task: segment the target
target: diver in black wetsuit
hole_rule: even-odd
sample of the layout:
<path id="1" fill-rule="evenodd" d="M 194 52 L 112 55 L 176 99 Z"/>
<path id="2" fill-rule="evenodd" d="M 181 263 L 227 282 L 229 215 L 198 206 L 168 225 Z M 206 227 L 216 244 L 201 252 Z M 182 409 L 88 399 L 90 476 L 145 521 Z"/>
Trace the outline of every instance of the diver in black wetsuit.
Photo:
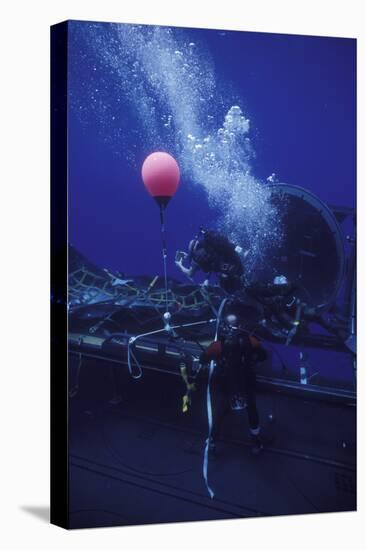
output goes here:
<path id="1" fill-rule="evenodd" d="M 200 270 L 208 274 L 208 278 L 214 272 L 217 276 L 221 287 L 228 293 L 233 293 L 241 289 L 243 285 L 242 277 L 243 275 L 243 268 L 240 256 L 242 249 L 230 242 L 225 236 L 213 231 L 205 230 L 201 228 L 199 236 L 192 240 L 189 245 L 188 253 L 178 251 L 176 255 L 176 264 L 185 275 L 191 279 L 196 272 Z M 183 263 L 186 259 L 190 263 L 189 267 L 185 267 Z"/>
<path id="2" fill-rule="evenodd" d="M 270 321 L 275 327 L 277 324 L 280 330 L 284 330 L 288 332 L 294 331 L 299 324 L 300 320 L 297 305 L 298 300 L 294 295 L 295 289 L 295 285 L 289 282 L 285 276 L 281 275 L 275 277 L 272 283 L 254 283 L 246 287 L 245 291 L 247 295 L 257 300 L 263 306 L 263 319 L 262 323 L 265 327 Z"/>
<path id="3" fill-rule="evenodd" d="M 286 336 L 286 344 L 289 344 L 297 333 L 299 329 L 306 330 L 306 322 L 312 322 L 316 323 L 337 336 L 342 337 L 337 328 L 322 315 L 323 306 L 314 307 L 310 306 L 298 297 L 298 290 L 295 284 L 290 282 L 284 275 L 277 275 L 274 279 L 272 283 L 255 283 L 248 286 L 245 289 L 246 294 L 259 302 L 263 308 L 263 319 L 261 324 L 268 327 L 275 336 Z"/>
<path id="4" fill-rule="evenodd" d="M 231 312 L 225 317 L 219 332 L 219 339 L 211 344 L 202 354 L 200 360 L 203 365 L 214 359 L 217 364 L 212 381 L 213 423 L 209 451 L 215 451 L 217 438 L 219 434 L 222 422 L 228 410 L 238 410 L 246 408 L 247 412 L 252 443 L 252 450 L 256 455 L 263 447 L 260 437 L 260 430 L 259 417 L 256 402 L 256 380 L 255 367 L 257 363 L 266 359 L 267 354 L 257 338 L 250 335 L 240 327 L 238 316 Z"/>

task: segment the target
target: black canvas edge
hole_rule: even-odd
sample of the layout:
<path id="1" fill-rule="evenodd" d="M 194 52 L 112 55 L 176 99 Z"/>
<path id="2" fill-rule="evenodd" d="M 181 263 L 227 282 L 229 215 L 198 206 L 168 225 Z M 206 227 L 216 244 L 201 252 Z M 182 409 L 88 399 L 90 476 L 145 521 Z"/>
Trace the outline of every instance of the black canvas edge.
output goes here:
<path id="1" fill-rule="evenodd" d="M 51 26 L 50 31 L 51 59 L 51 215 L 51 362 L 50 390 L 51 394 L 50 443 L 51 472 L 50 481 L 50 522 L 66 529 L 69 525 L 69 479 L 68 456 L 68 383 L 67 340 L 67 269 L 68 259 L 67 246 L 68 228 L 67 219 L 68 195 L 67 191 L 68 161 L 67 147 L 68 125 L 67 109 L 68 43 L 68 23 L 64 22 Z"/>

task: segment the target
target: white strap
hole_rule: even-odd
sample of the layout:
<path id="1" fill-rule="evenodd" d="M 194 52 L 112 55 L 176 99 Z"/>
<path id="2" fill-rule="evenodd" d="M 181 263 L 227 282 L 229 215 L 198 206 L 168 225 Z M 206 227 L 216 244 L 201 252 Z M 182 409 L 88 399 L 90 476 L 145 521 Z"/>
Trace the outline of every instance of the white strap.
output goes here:
<path id="1" fill-rule="evenodd" d="M 209 484 L 208 479 L 208 469 L 209 447 L 212 433 L 213 421 L 212 407 L 211 392 L 211 388 L 210 390 L 212 376 L 216 365 L 215 361 L 211 359 L 209 370 L 208 380 L 207 387 L 207 406 L 208 428 L 208 435 L 204 451 L 203 470 L 203 475 L 207 489 L 211 499 L 215 498 L 214 497 L 214 493 Z M 220 305 L 216 322 L 216 328 L 215 337 L 214 341 L 217 341 L 220 322 L 223 309 L 226 302 L 227 298 L 222 300 Z"/>

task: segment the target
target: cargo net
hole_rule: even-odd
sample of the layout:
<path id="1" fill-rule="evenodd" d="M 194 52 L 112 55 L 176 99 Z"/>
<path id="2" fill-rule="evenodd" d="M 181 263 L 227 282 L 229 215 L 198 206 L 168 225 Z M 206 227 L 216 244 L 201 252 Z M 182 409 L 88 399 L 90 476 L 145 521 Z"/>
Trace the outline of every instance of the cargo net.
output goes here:
<path id="1" fill-rule="evenodd" d="M 106 270 L 99 275 L 83 266 L 69 274 L 68 303 L 71 308 L 100 303 L 112 303 L 117 305 L 133 307 L 135 305 L 149 305 L 159 309 L 166 307 L 166 296 L 162 278 L 157 276 L 150 280 L 137 281 L 133 279 L 126 279 L 115 275 Z M 177 283 L 168 289 L 168 307 L 174 311 L 199 309 L 205 306 L 212 306 L 220 298 L 221 292 L 218 287 L 207 287 L 187 285 Z"/>

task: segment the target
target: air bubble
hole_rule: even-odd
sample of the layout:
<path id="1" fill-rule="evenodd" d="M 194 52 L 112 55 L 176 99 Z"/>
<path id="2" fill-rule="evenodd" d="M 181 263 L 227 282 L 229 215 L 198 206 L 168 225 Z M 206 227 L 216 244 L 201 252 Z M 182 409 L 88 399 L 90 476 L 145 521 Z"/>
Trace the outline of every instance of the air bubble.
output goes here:
<path id="1" fill-rule="evenodd" d="M 141 149 L 165 147 L 174 152 L 187 177 L 206 192 L 208 205 L 218 211 L 217 228 L 250 253 L 246 258 L 246 271 L 251 271 L 266 255 L 274 241 L 280 240 L 282 232 L 280 212 L 271 202 L 270 188 L 253 175 L 253 149 L 251 137 L 251 120 L 236 100 L 222 117 L 217 118 L 216 113 L 221 111 L 223 102 L 218 93 L 218 79 L 203 49 L 187 39 L 181 40 L 182 32 L 167 28 L 110 24 L 83 28 L 83 36 L 93 55 L 81 58 L 83 64 L 92 59 L 89 71 L 91 78 L 83 84 L 85 97 L 81 98 L 88 114 L 92 111 L 109 142 L 118 151 L 123 150 L 127 162 L 134 162 Z M 130 132 L 123 125 L 125 119 L 133 123 L 134 139 L 127 141 Z M 73 78 L 80 78 L 80 55 L 77 64 L 73 66 Z M 131 119 L 125 116 L 126 104 L 131 106 Z M 104 76 L 109 69 L 111 78 L 101 77 L 99 68 Z M 112 124 L 116 117 L 122 124 Z M 84 43 L 82 51 L 87 51 Z M 225 103 L 231 98 L 225 97 Z"/>

